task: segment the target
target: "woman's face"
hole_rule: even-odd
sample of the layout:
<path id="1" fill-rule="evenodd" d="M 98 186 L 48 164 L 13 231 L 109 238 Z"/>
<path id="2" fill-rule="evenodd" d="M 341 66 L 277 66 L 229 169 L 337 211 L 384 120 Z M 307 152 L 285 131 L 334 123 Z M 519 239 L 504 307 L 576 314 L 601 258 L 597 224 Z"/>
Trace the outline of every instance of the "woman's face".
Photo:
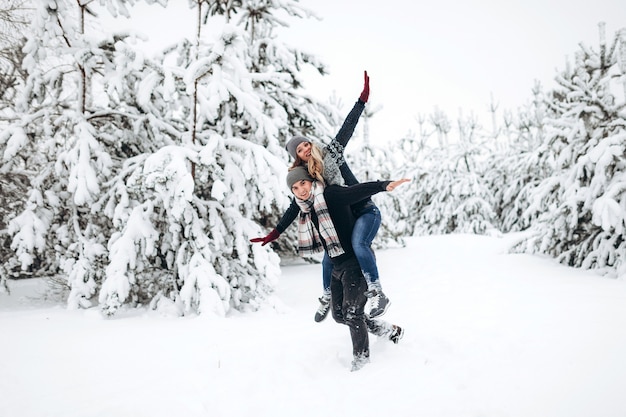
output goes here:
<path id="1" fill-rule="evenodd" d="M 293 184 L 291 189 L 295 197 L 301 200 L 306 200 L 309 196 L 311 192 L 312 185 L 312 181 L 304 180 L 300 180 Z"/>
<path id="2" fill-rule="evenodd" d="M 312 145 L 311 142 L 308 142 L 304 141 L 306 142 L 302 142 L 297 146 L 296 151 L 297 156 L 304 162 L 308 162 L 311 156 L 311 149 Z"/>

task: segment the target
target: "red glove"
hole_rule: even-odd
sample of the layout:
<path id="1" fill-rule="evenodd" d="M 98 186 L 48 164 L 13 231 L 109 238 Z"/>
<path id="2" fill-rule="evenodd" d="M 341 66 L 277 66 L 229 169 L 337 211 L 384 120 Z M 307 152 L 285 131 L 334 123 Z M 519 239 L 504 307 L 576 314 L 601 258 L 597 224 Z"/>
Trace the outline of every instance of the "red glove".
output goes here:
<path id="1" fill-rule="evenodd" d="M 365 103 L 367 103 L 369 96 L 369 76 L 367 75 L 367 71 L 364 71 L 364 85 L 363 90 L 359 98 L 359 99 Z"/>
<path id="2" fill-rule="evenodd" d="M 267 236 L 260 238 L 256 238 L 250 239 L 250 242 L 256 243 L 261 242 L 263 242 L 262 245 L 263 246 L 277 239 L 280 235 L 280 233 L 275 229 L 273 229 Z"/>

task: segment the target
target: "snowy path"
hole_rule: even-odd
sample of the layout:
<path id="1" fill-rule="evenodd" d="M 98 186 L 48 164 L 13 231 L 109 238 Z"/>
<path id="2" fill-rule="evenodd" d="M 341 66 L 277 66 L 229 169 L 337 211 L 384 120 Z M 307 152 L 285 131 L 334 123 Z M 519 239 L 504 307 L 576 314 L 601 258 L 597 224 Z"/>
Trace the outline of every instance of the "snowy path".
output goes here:
<path id="1" fill-rule="evenodd" d="M 20 283 L 9 296 L 0 293 L 0 417 L 58 417 L 284 416 L 405 416 L 626 417 L 623 389 L 626 383 L 626 283 L 563 267 L 548 259 L 504 253 L 510 237 L 444 236 L 411 239 L 407 248 L 378 252 L 383 286 L 393 303 L 384 318 L 406 327 L 406 337 L 397 345 L 371 337 L 371 363 L 358 373 L 349 372 L 351 350 L 347 328 L 328 319 L 319 325 L 312 320 L 321 287 L 319 265 L 286 266 L 277 293 L 277 310 L 269 309 L 256 314 L 234 314 L 227 319 L 193 318 L 174 319 L 141 310 L 128 311 L 109 321 L 101 318 L 96 310 L 72 312 L 45 302 L 26 307 L 20 300 L 32 290 L 33 282 Z"/>

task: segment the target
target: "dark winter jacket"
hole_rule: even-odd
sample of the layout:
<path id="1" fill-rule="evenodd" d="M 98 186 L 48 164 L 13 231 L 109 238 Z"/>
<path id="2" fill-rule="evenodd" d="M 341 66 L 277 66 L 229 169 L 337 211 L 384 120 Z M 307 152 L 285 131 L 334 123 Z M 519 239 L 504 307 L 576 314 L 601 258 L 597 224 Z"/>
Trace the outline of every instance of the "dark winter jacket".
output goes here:
<path id="1" fill-rule="evenodd" d="M 347 186 L 358 184 L 358 181 L 346 163 L 343 155 L 344 149 L 353 134 L 359 119 L 365 107 L 365 103 L 359 99 L 357 101 L 348 115 L 339 131 L 335 137 L 324 150 L 331 155 L 334 161 L 338 167 Z M 290 205 L 283 215 L 276 226 L 276 230 L 282 234 L 287 228 L 297 217 L 300 210 L 294 198 Z M 359 212 L 366 204 L 373 204 L 369 197 L 359 202 L 353 207 L 355 212 Z"/>
<path id="2" fill-rule="evenodd" d="M 373 195 L 386 190 L 387 187 L 391 181 L 373 181 L 345 187 L 336 185 L 327 186 L 324 191 L 324 195 L 329 213 L 345 254 L 330 259 L 335 265 L 355 256 L 351 241 L 351 237 L 356 219 L 351 206 L 356 203 L 368 199 Z M 317 217 L 313 211 L 311 217 L 314 224 L 318 227 Z"/>

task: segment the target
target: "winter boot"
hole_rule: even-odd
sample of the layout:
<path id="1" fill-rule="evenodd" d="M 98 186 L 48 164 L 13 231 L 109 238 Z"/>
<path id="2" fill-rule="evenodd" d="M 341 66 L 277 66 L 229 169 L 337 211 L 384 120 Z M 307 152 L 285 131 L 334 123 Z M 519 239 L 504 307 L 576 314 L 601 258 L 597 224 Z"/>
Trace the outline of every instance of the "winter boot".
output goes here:
<path id="1" fill-rule="evenodd" d="M 314 318 L 315 322 L 320 322 L 324 320 L 327 316 L 330 308 L 330 294 L 328 294 L 324 293 L 322 297 L 319 298 L 320 304 L 317 311 L 316 312 Z"/>
<path id="2" fill-rule="evenodd" d="M 380 284 L 376 283 L 371 285 L 367 291 L 366 291 L 365 295 L 370 298 L 370 308 L 369 317 L 372 318 L 378 317 L 384 314 L 389 306 L 390 305 L 390 301 L 386 295 L 382 291 Z"/>
<path id="3" fill-rule="evenodd" d="M 403 330 L 400 326 L 394 325 L 392 325 L 392 330 L 389 336 L 389 340 L 391 340 L 394 344 L 398 344 L 399 340 L 403 337 L 404 333 L 404 328 Z"/>
<path id="4" fill-rule="evenodd" d="M 370 362 L 369 357 L 364 354 L 360 355 L 355 355 L 351 365 L 351 372 L 357 371 L 359 370 L 365 365 Z"/>

